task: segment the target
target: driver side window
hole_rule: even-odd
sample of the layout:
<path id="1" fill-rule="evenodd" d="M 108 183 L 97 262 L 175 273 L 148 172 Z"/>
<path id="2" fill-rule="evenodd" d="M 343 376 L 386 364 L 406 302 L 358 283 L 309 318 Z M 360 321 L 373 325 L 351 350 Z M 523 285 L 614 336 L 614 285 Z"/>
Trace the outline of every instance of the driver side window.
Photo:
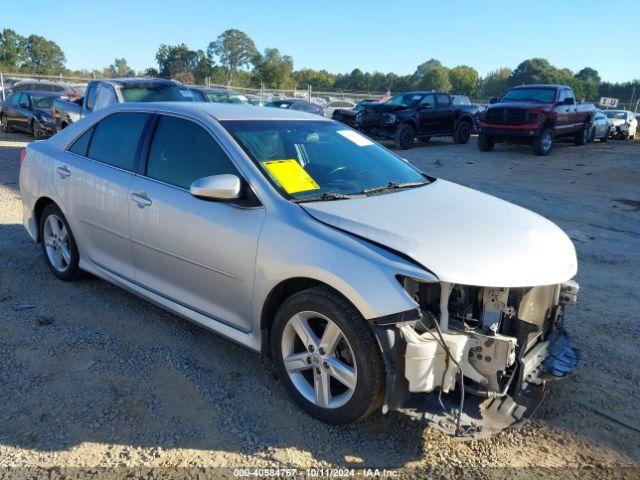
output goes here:
<path id="1" fill-rule="evenodd" d="M 423 98 L 420 102 L 420 105 L 428 105 L 430 109 L 435 107 L 435 98 L 433 94 L 429 94 L 424 97 Z"/>
<path id="2" fill-rule="evenodd" d="M 150 148 L 146 169 L 146 175 L 150 178 L 183 188 L 188 189 L 195 180 L 208 176 L 228 173 L 240 176 L 235 167 L 218 144 L 207 131 L 192 121 L 170 116 L 161 116 L 156 128 Z"/>

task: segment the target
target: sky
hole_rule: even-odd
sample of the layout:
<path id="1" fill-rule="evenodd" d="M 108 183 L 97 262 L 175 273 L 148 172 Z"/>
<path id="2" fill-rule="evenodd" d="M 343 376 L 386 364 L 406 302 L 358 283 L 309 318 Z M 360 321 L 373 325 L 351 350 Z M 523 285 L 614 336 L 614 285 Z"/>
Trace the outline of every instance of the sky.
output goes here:
<path id="1" fill-rule="evenodd" d="M 417 65 L 431 58 L 438 58 L 445 66 L 470 65 L 482 75 L 501 67 L 515 68 L 523 59 L 545 57 L 555 66 L 577 71 L 586 66 L 594 67 L 605 81 L 620 82 L 640 78 L 640 42 L 637 33 L 638 10 L 609 12 L 602 0 L 540 0 L 533 2 L 490 0 L 431 2 L 427 0 L 369 1 L 327 0 L 312 2 L 300 0 L 224 1 L 185 0 L 118 0 L 64 1 L 24 0 L 20 2 L 5 2 L 0 12 L 0 28 L 10 28 L 23 35 L 37 34 L 54 41 L 63 49 L 70 69 L 101 69 L 123 56 L 137 72 L 156 65 L 155 54 L 160 44 L 186 43 L 191 49 L 204 49 L 225 29 L 238 28 L 251 37 L 260 51 L 272 46 L 293 57 L 295 69 L 306 67 L 346 73 L 354 69 L 411 74 Z"/>

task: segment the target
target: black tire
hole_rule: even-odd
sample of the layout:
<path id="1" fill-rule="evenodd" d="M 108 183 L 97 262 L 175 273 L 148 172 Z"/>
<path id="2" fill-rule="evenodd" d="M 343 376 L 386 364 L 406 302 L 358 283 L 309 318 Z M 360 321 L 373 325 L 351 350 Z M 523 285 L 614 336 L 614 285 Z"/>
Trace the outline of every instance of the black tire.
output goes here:
<path id="1" fill-rule="evenodd" d="M 8 122 L 6 117 L 4 114 L 0 114 L 0 123 L 2 130 L 3 133 L 11 133 L 14 129 L 8 125 Z"/>
<path id="2" fill-rule="evenodd" d="M 495 145 L 495 140 L 491 137 L 481 132 L 478 136 L 478 147 L 480 151 L 484 152 L 488 152 L 493 150 Z"/>
<path id="3" fill-rule="evenodd" d="M 460 144 L 465 144 L 469 141 L 471 134 L 472 126 L 469 122 L 462 120 L 457 125 L 453 133 L 453 139 L 455 143 Z"/>
<path id="4" fill-rule="evenodd" d="M 271 329 L 270 342 L 272 357 L 285 389 L 298 406 L 310 415 L 324 422 L 332 424 L 344 424 L 356 421 L 366 416 L 376 409 L 381 407 L 384 396 L 385 376 L 384 364 L 378 344 L 371 329 L 357 310 L 341 296 L 327 287 L 319 286 L 304 290 L 288 298 L 279 309 Z M 287 323 L 294 315 L 307 311 L 317 312 L 331 319 L 342 331 L 353 352 L 357 373 L 356 386 L 351 397 L 345 404 L 336 408 L 323 408 L 307 400 L 298 390 L 290 378 L 284 365 L 282 349 L 282 338 Z"/>
<path id="5" fill-rule="evenodd" d="M 33 137 L 37 140 L 43 139 L 44 137 L 39 124 L 34 118 L 31 123 L 31 132 Z"/>
<path id="6" fill-rule="evenodd" d="M 405 124 L 401 125 L 396 133 L 395 140 L 395 145 L 397 149 L 405 150 L 409 149 L 414 145 L 415 137 L 415 132 L 414 128 L 410 125 Z"/>
<path id="7" fill-rule="evenodd" d="M 39 235 L 41 248 L 45 261 L 54 275 L 61 280 L 66 281 L 72 281 L 78 278 L 80 273 L 79 262 L 79 255 L 76 243 L 69 225 L 61 210 L 54 204 L 50 204 L 44 209 L 39 222 Z M 70 254 L 70 260 L 65 270 L 61 271 L 56 268 L 51 261 L 48 254 L 44 236 L 45 228 L 45 223 L 50 215 L 54 215 L 62 221 L 67 232 L 68 238 L 67 243 Z"/>
<path id="8" fill-rule="evenodd" d="M 553 131 L 549 128 L 543 128 L 539 136 L 534 139 L 532 144 L 534 153 L 539 156 L 547 156 L 552 152 L 553 148 Z"/>
<path id="9" fill-rule="evenodd" d="M 578 146 L 586 145 L 589 140 L 591 132 L 591 123 L 587 122 L 583 126 L 578 133 L 575 134 L 574 144 Z"/>
<path id="10" fill-rule="evenodd" d="M 610 134 L 610 127 L 609 127 L 604 137 L 602 139 L 601 137 L 601 142 L 608 142 Z"/>

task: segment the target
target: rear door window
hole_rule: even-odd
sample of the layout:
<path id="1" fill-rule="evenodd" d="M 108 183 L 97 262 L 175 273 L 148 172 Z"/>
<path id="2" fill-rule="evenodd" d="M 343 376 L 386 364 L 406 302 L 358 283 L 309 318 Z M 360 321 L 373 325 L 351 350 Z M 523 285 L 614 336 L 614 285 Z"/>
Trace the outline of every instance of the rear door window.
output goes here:
<path id="1" fill-rule="evenodd" d="M 88 157 L 106 164 L 133 172 L 135 164 L 138 145 L 149 115 L 145 113 L 127 113 L 112 113 L 97 124 L 88 149 Z"/>
<path id="2" fill-rule="evenodd" d="M 185 119 L 169 116 L 162 116 L 157 125 L 150 148 L 146 170 L 146 175 L 150 178 L 183 188 L 188 189 L 195 180 L 208 176 L 228 173 L 238 175 L 237 170 L 219 145 L 207 131 L 196 123 Z"/>
<path id="3" fill-rule="evenodd" d="M 441 94 L 437 94 L 436 97 L 438 107 L 448 107 L 450 104 L 450 97 L 447 95 Z"/>

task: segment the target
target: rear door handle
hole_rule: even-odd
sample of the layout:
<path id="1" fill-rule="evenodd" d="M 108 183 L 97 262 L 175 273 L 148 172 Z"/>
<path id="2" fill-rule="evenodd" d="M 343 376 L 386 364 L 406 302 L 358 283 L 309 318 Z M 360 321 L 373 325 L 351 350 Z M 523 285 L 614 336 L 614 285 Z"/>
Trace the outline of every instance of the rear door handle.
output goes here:
<path id="1" fill-rule="evenodd" d="M 146 193 L 144 192 L 138 192 L 136 193 L 132 193 L 131 195 L 131 199 L 135 202 L 137 203 L 140 208 L 144 208 L 146 206 L 150 206 L 152 205 L 152 201 L 148 197 Z"/>
<path id="2" fill-rule="evenodd" d="M 57 171 L 61 178 L 65 178 L 70 176 L 71 175 L 71 171 L 69 169 L 66 165 L 62 165 L 64 166 L 59 166 L 57 167 Z"/>

